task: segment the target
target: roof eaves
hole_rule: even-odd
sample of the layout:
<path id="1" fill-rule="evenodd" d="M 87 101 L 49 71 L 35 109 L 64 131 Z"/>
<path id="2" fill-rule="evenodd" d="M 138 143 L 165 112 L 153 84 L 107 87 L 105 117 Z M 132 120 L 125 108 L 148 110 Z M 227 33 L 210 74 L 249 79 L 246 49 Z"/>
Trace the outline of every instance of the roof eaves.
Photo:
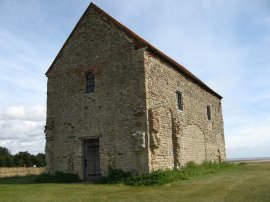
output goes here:
<path id="1" fill-rule="evenodd" d="M 153 46 L 149 46 L 148 45 L 147 50 L 153 54 L 157 55 L 160 59 L 162 59 L 169 64 L 175 68 L 181 73 L 189 78 L 193 81 L 198 84 L 206 90 L 214 95 L 220 99 L 224 98 L 209 87 L 203 82 L 188 70 L 185 67 L 178 63 L 174 60 L 165 54 L 154 47 Z"/>

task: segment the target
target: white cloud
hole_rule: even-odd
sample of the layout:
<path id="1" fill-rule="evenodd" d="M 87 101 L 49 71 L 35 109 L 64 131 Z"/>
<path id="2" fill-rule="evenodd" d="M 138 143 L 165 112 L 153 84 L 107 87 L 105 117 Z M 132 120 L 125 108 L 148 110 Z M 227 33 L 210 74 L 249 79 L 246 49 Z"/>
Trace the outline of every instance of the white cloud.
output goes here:
<path id="1" fill-rule="evenodd" d="M 268 119 L 267 121 L 255 123 L 249 123 L 242 125 L 239 127 L 232 130 L 230 134 L 226 137 L 227 148 L 230 150 L 230 149 L 249 148 L 255 148 L 260 146 L 264 146 L 270 143 L 270 122 Z"/>
<path id="2" fill-rule="evenodd" d="M 12 106 L 7 108 L 0 111 L 0 146 L 6 147 L 11 150 L 12 153 L 15 153 L 19 151 L 28 151 L 32 153 L 44 152 L 45 140 L 44 128 L 45 122 L 46 110 L 44 106 L 38 105 L 29 107 L 23 106 Z"/>
<path id="3" fill-rule="evenodd" d="M 44 121 L 45 119 L 46 114 L 46 110 L 45 106 L 37 105 L 28 107 L 22 106 L 13 106 L 9 107 L 1 112 L 0 111 L 0 115 L 6 119 L 18 119 L 22 120 L 39 121 Z"/>
<path id="4" fill-rule="evenodd" d="M 11 140 L 1 140 L 1 142 L 0 146 L 8 148 L 13 154 L 17 153 L 21 151 L 27 151 L 33 154 L 42 153 L 44 153 L 45 143 L 45 139 L 41 138 L 40 139 L 30 140 L 13 139 Z"/>

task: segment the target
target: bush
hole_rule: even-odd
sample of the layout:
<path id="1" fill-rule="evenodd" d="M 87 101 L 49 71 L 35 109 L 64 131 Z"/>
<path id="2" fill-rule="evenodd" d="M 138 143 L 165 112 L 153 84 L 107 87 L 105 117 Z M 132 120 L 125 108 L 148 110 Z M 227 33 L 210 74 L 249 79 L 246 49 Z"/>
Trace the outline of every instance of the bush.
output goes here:
<path id="1" fill-rule="evenodd" d="M 132 176 L 124 180 L 124 184 L 129 185 L 152 185 L 159 184 L 157 185 L 166 184 L 172 182 L 176 180 L 183 180 L 188 179 L 187 177 L 183 175 L 184 174 L 178 171 L 180 170 L 175 169 L 173 170 L 167 170 L 163 171 L 159 170 L 153 172 L 149 174 Z"/>
<path id="2" fill-rule="evenodd" d="M 129 172 L 125 172 L 121 170 L 115 170 L 109 167 L 109 175 L 98 180 L 97 183 L 105 184 L 109 184 L 122 183 L 128 185 L 156 185 L 154 184 L 160 185 L 170 183 L 174 181 L 182 180 L 186 180 L 192 177 L 200 175 L 210 174 L 216 172 L 220 170 L 224 170 L 232 167 L 237 165 L 224 162 L 224 163 L 207 162 L 207 161 L 199 165 L 193 162 L 188 162 L 185 167 L 179 169 L 167 170 L 162 170 L 164 171 L 158 170 L 153 172 L 149 174 L 141 175 L 133 175 Z"/>
<path id="3" fill-rule="evenodd" d="M 46 174 L 39 175 L 35 180 L 36 183 L 70 183 L 79 182 L 81 181 L 78 176 L 72 173 L 55 172 L 55 174 L 54 175 Z"/>
<path id="4" fill-rule="evenodd" d="M 109 168 L 108 170 L 109 172 L 108 176 L 100 178 L 97 182 L 97 183 L 106 184 L 107 184 L 124 183 L 123 179 L 127 179 L 127 178 L 132 176 L 132 173 L 130 172 L 125 172 L 120 169 L 114 169 L 110 167 Z"/>

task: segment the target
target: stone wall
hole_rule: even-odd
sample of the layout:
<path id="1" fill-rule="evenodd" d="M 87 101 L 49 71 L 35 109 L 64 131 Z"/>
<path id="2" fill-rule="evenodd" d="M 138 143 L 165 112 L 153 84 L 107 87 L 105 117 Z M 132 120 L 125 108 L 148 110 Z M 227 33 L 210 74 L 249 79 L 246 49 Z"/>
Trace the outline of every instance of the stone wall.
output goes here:
<path id="1" fill-rule="evenodd" d="M 150 53 L 146 50 L 144 55 L 145 61 L 146 95 L 146 102 L 148 114 L 148 130 L 150 142 L 149 162 L 150 170 L 153 170 L 183 166 L 189 161 L 193 161 L 200 163 L 205 160 L 216 161 L 221 161 L 225 160 L 225 153 L 224 136 L 222 112 L 220 99 L 205 90 L 182 74 L 177 70 Z M 183 106 L 183 111 L 178 110 L 176 91 L 182 92 Z M 207 117 L 207 108 L 208 104 L 211 108 L 212 119 L 209 121 Z"/>
<path id="2" fill-rule="evenodd" d="M 71 36 L 53 64 L 53 67 L 48 74 L 47 99 L 47 121 L 45 129 L 46 135 L 46 149 L 47 171 L 52 173 L 56 171 L 70 172 L 78 174 L 82 179 L 84 170 L 83 161 L 83 143 L 85 139 L 100 138 L 100 157 L 101 171 L 102 175 L 106 175 L 108 171 L 109 166 L 127 171 L 133 171 L 139 173 L 144 173 L 148 172 L 148 155 L 147 144 L 148 140 L 144 133 L 147 129 L 145 94 L 144 71 L 143 65 L 144 61 L 143 50 L 134 48 L 133 41 L 92 8 L 90 8 L 82 18 Z M 85 94 L 85 76 L 88 71 L 94 72 L 95 78 L 95 92 L 91 94 Z"/>
<path id="3" fill-rule="evenodd" d="M 185 165 L 189 161 L 200 163 L 205 160 L 221 161 L 225 159 L 225 153 L 223 123 L 221 107 L 221 101 L 216 97 L 180 73 L 174 68 L 159 59 L 140 46 L 134 47 L 138 42 L 138 37 L 135 42 L 123 32 L 105 15 L 90 6 L 81 19 L 59 54 L 48 73 L 47 100 L 47 120 L 45 128 L 46 138 L 46 150 L 47 172 L 53 173 L 57 171 L 68 172 L 78 174 L 83 180 L 84 174 L 84 140 L 99 138 L 99 148 L 101 175 L 107 175 L 109 167 L 140 173 L 147 173 L 153 170 L 172 168 Z M 90 70 L 95 76 L 95 93 L 85 94 L 85 76 Z M 183 102 L 183 111 L 177 110 L 176 90 L 182 92 Z M 207 105 L 211 106 L 212 120 L 207 119 Z"/>

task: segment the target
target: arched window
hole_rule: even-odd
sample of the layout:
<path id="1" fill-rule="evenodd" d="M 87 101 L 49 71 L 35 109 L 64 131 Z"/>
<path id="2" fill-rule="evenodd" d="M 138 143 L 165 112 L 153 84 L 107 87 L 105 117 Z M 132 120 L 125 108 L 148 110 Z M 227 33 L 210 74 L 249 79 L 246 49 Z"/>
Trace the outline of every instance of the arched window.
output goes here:
<path id="1" fill-rule="evenodd" d="M 86 75 L 86 94 L 94 93 L 95 83 L 95 77 L 93 73 L 92 72 L 88 72 Z"/>

